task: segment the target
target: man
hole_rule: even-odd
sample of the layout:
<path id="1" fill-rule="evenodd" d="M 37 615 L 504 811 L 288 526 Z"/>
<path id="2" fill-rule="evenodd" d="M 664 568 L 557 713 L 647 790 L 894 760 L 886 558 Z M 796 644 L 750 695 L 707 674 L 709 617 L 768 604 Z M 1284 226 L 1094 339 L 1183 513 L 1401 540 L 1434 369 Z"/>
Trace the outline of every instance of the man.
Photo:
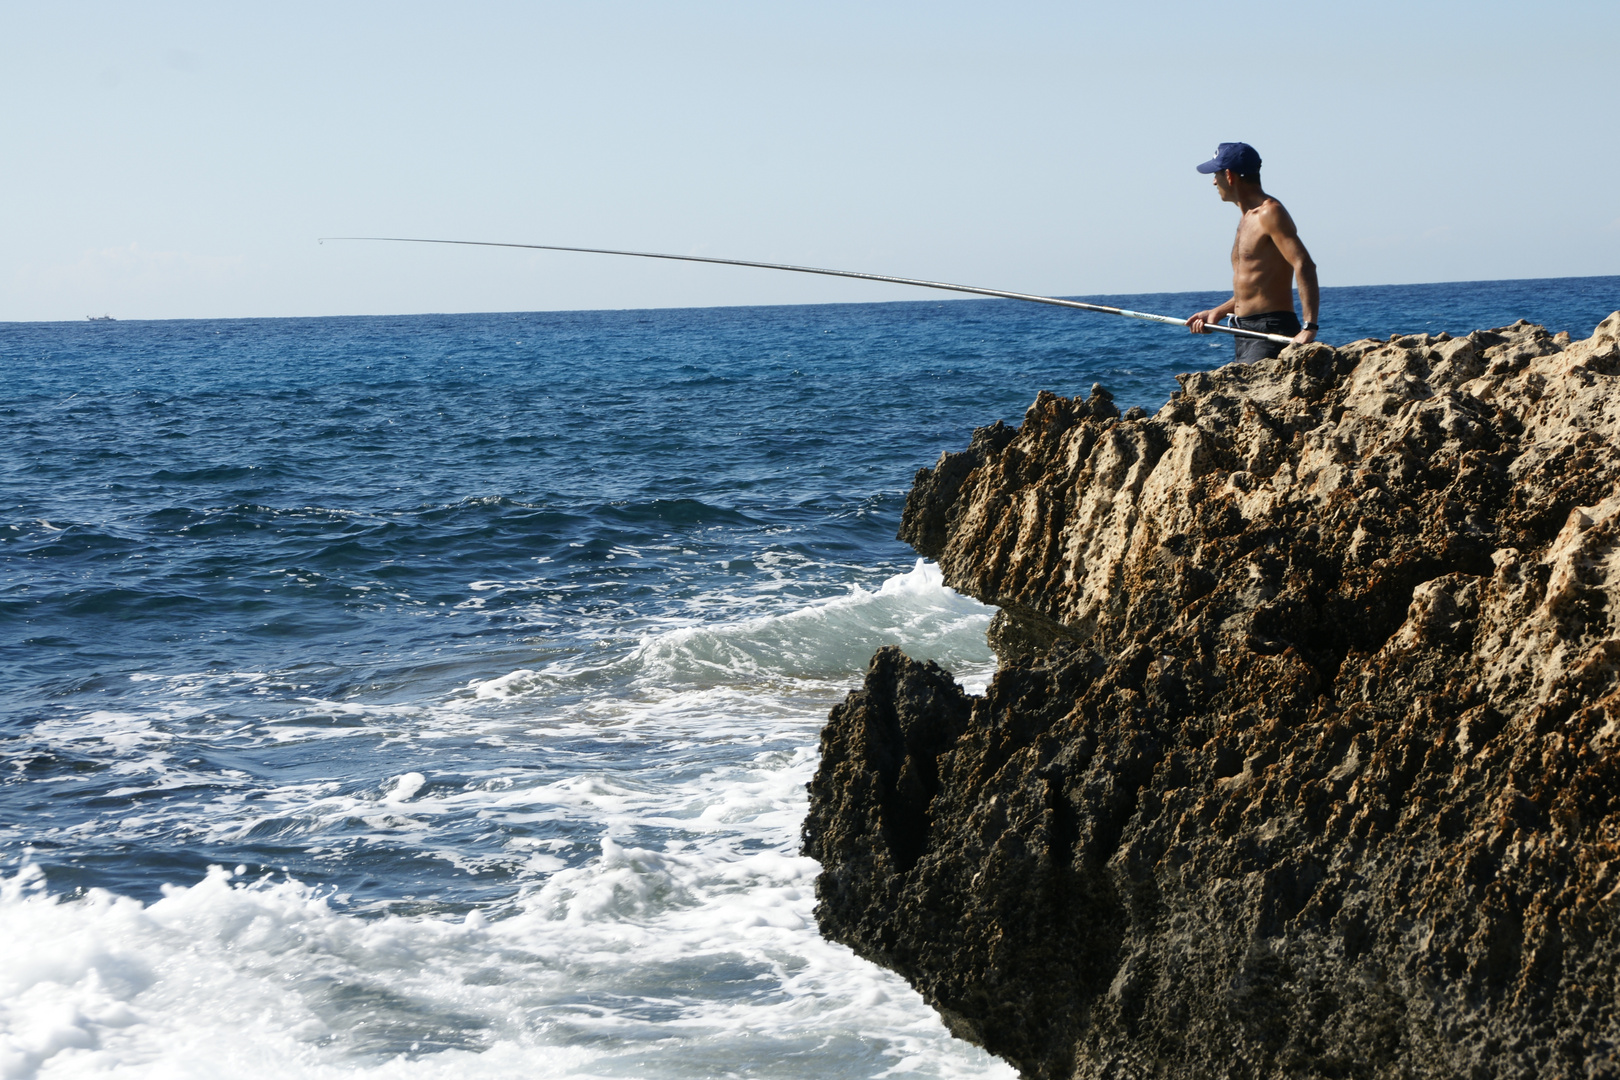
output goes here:
<path id="1" fill-rule="evenodd" d="M 1315 265 L 1299 238 L 1294 223 L 1285 208 L 1262 189 L 1260 178 L 1261 157 L 1250 145 L 1240 142 L 1220 144 L 1213 159 L 1196 167 L 1199 172 L 1213 175 L 1214 186 L 1223 201 L 1235 203 L 1242 212 L 1232 253 L 1234 296 L 1219 306 L 1193 315 L 1186 322 L 1193 333 L 1210 333 L 1206 326 L 1231 314 L 1233 327 L 1292 337 L 1294 343 L 1303 344 L 1314 340 L 1318 329 L 1318 285 Z M 1283 347 L 1280 343 L 1254 338 L 1236 337 L 1236 360 L 1249 361 L 1278 356 Z M 1293 283 L 1296 277 L 1304 324 L 1296 317 L 1293 304 Z"/>

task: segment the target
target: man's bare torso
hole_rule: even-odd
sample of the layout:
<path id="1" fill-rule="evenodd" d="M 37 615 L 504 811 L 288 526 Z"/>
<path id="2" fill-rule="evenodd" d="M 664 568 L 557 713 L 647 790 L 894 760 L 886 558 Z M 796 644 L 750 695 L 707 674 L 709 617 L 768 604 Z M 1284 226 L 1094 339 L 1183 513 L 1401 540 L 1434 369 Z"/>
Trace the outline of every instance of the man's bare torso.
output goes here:
<path id="1" fill-rule="evenodd" d="M 1240 212 L 1240 221 L 1232 252 L 1233 295 L 1221 304 L 1189 316 L 1186 322 L 1192 333 L 1209 333 L 1208 327 L 1229 316 L 1246 317 L 1286 313 L 1285 322 L 1294 322 L 1293 285 L 1297 279 L 1303 324 L 1291 340 L 1302 345 L 1315 339 L 1318 304 L 1317 268 L 1299 238 L 1292 219 L 1281 203 L 1267 194 L 1260 185 L 1258 153 L 1243 143 L 1222 143 L 1216 158 L 1231 157 L 1237 165 L 1246 161 L 1253 171 L 1244 175 L 1227 166 L 1216 168 L 1218 159 L 1199 166 L 1199 171 L 1211 175 L 1213 186 L 1222 201 L 1235 204 Z"/>
<path id="2" fill-rule="evenodd" d="M 1261 204 L 1242 213 L 1232 251 L 1233 289 L 1236 304 L 1235 315 L 1250 316 L 1272 312 L 1293 310 L 1293 267 L 1278 248 L 1261 216 L 1276 214 L 1289 221 L 1289 232 L 1294 231 L 1286 210 L 1275 198 L 1268 197 Z"/>

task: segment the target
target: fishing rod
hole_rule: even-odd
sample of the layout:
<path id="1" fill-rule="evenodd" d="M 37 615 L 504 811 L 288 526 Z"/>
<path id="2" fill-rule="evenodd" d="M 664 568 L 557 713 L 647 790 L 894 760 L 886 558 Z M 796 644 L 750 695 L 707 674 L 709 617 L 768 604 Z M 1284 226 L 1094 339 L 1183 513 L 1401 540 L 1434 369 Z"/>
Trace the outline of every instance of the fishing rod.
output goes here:
<path id="1" fill-rule="evenodd" d="M 317 241 L 365 241 L 462 245 L 598 254 L 740 266 L 881 282 L 1038 303 L 1184 327 L 1188 324 L 1185 319 L 1084 302 L 996 289 L 860 272 L 711 257 L 549 245 L 460 240 L 390 237 L 321 237 Z M 1294 342 L 1291 337 L 1248 330 L 1206 322 L 1205 330 L 1241 337 L 1261 339 L 1286 344 Z"/>

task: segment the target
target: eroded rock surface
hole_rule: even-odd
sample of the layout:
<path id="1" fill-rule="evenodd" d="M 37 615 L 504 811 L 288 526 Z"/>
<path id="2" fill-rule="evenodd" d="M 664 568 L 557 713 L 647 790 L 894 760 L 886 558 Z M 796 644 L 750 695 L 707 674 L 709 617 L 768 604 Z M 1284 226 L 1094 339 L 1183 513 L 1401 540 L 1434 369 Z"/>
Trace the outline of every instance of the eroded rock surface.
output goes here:
<path id="1" fill-rule="evenodd" d="M 1002 608 L 991 634 L 1002 665 L 983 698 L 965 698 L 947 674 L 888 649 L 826 727 L 805 846 L 823 865 L 818 913 L 824 933 L 905 974 L 960 1034 L 1011 1060 L 1027 1077 L 1559 1077 L 1620 1076 L 1620 312 L 1580 343 L 1524 323 L 1454 339 L 1424 336 L 1289 348 L 1280 359 L 1191 376 L 1158 415 L 1121 415 L 1100 387 L 1084 402 L 1042 393 L 1019 428 L 989 427 L 916 478 L 901 536 L 942 565 L 948 585 Z"/>

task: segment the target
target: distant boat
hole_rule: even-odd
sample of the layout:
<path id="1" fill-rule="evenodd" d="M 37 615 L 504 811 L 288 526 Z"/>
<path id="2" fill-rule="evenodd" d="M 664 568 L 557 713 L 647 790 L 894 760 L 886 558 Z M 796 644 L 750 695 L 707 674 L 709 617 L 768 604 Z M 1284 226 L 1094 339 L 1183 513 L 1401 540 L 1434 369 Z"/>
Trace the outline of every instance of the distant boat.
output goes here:
<path id="1" fill-rule="evenodd" d="M 105 313 L 103 316 L 87 316 L 87 321 L 116 321 L 113 317 Z"/>

